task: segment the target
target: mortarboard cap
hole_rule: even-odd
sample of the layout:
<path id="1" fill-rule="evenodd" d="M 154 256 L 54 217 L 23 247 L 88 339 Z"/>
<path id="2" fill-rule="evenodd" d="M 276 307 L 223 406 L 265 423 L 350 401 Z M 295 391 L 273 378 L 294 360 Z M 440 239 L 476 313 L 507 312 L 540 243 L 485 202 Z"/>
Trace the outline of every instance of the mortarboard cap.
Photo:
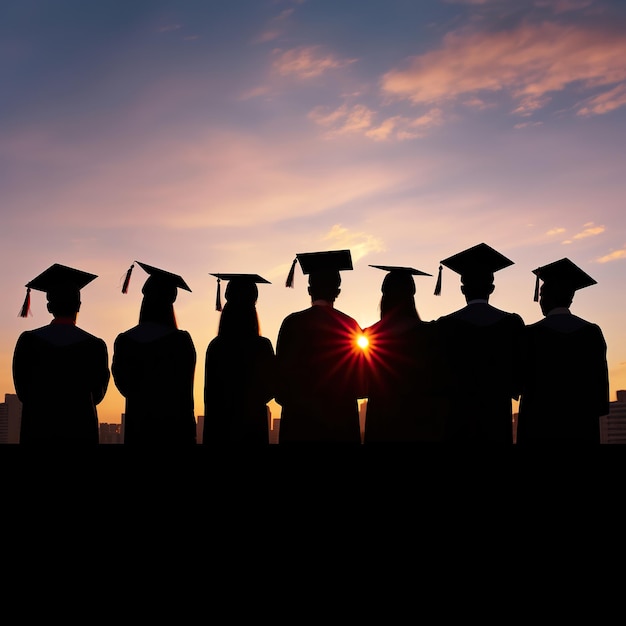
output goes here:
<path id="1" fill-rule="evenodd" d="M 380 265 L 368 265 L 371 267 L 382 270 L 387 272 L 380 289 L 383 293 L 390 294 L 394 293 L 399 294 L 415 293 L 415 284 L 413 276 L 432 276 L 432 275 L 417 269 L 410 267 Z"/>
<path id="2" fill-rule="evenodd" d="M 440 261 L 438 276 L 434 295 L 440 295 L 441 291 L 441 284 L 442 266 L 445 266 L 464 277 L 471 275 L 490 275 L 515 263 L 485 243 L 481 243 L 474 246 Z"/>
<path id="3" fill-rule="evenodd" d="M 135 261 L 138 265 L 148 273 L 151 277 L 155 277 L 161 281 L 175 287 L 191 292 L 191 290 L 187 284 L 181 276 L 138 261 Z M 126 273 L 122 289 L 122 293 L 127 293 L 130 278 L 134 267 L 134 262 L 129 268 Z"/>
<path id="4" fill-rule="evenodd" d="M 222 280 L 228 281 L 225 297 L 228 300 L 233 293 L 243 294 L 252 297 L 256 300 L 257 289 L 255 284 L 260 283 L 272 284 L 269 281 L 257 274 L 233 273 L 210 273 L 210 275 L 217 278 L 216 311 L 222 311 L 221 296 L 221 290 L 220 285 Z"/>
<path id="5" fill-rule="evenodd" d="M 20 317 L 27 317 L 30 310 L 30 291 L 33 289 L 47 293 L 59 288 L 74 288 L 79 291 L 97 277 L 97 275 L 82 271 L 74 268 L 59 264 L 54 264 L 47 269 L 35 278 L 26 284 L 27 291 L 25 299 L 19 314 Z"/>
<path id="6" fill-rule="evenodd" d="M 411 275 L 416 275 L 431 276 L 433 275 L 410 267 L 395 266 L 375 265 L 368 265 L 371 267 L 389 272 L 405 273 Z"/>
<path id="7" fill-rule="evenodd" d="M 539 281 L 541 280 L 545 283 L 555 283 L 572 289 L 575 291 L 598 283 L 591 277 L 569 259 L 564 257 L 562 259 L 535 269 L 533 272 L 536 276 L 534 301 L 538 301 L 539 297 Z"/>
<path id="8" fill-rule="evenodd" d="M 307 275 L 316 272 L 336 272 L 353 269 L 351 254 L 350 250 L 335 250 L 330 251 L 307 253 L 299 253 L 293 261 L 291 267 L 286 283 L 286 287 L 293 287 L 293 281 L 296 261 L 300 263 L 303 274 Z"/>

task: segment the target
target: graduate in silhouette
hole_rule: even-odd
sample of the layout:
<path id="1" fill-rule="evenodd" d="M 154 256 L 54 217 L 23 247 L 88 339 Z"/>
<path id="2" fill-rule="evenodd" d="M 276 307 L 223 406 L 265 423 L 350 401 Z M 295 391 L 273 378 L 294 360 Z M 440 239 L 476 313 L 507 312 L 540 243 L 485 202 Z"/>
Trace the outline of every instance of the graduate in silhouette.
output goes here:
<path id="1" fill-rule="evenodd" d="M 256 305 L 258 298 L 258 284 L 270 284 L 267 280 L 257 274 L 225 274 L 215 273 L 218 283 L 218 294 L 215 308 L 221 312 L 217 336 L 211 340 L 206 351 L 204 389 L 204 417 L 203 444 L 269 444 L 270 427 L 268 402 L 275 396 L 275 355 L 273 345 L 269 339 L 261 335 Z M 222 309 L 220 287 L 221 281 L 227 281 L 225 292 L 225 303 Z"/>
<path id="2" fill-rule="evenodd" d="M 416 287 L 414 277 L 433 275 L 410 267 L 371 265 L 369 266 L 387 272 L 382 282 L 380 307 L 381 319 L 363 331 L 369 342 L 365 352 L 367 379 L 367 409 L 363 443 L 401 443 L 434 442 L 442 440 L 446 397 L 444 393 L 446 379 L 445 364 L 438 338 L 438 328 L 434 322 L 421 320 L 415 301 Z"/>
<path id="3" fill-rule="evenodd" d="M 125 398 L 124 444 L 160 444 L 175 445 L 196 444 L 196 425 L 194 409 L 194 380 L 196 361 L 196 352 L 190 333 L 178 328 L 174 307 L 179 289 L 192 292 L 181 276 L 138 261 L 136 263 L 149 275 L 142 288 L 143 296 L 137 325 L 118 335 L 115 340 L 111 369 L 116 387 Z M 122 292 L 126 293 L 134 263 L 129 269 Z"/>
<path id="4" fill-rule="evenodd" d="M 510 266 L 513 262 L 485 243 L 481 243 L 441 261 L 435 295 L 440 295 L 443 265 L 460 275 L 461 289 L 466 301 L 466 306 L 437 320 L 450 374 L 449 410 L 444 439 L 449 442 L 513 444 L 512 401 L 518 399 L 521 388 L 520 359 L 524 323 L 520 315 L 495 308 L 489 301 L 494 289 L 494 273 Z"/>
<path id="5" fill-rule="evenodd" d="M 17 396 L 22 403 L 22 414 L 20 432 L 20 444 L 34 444 L 55 445 L 61 444 L 94 445 L 99 443 L 99 427 L 97 406 L 104 398 L 110 378 L 107 347 L 104 341 L 77 326 L 77 319 L 81 306 L 81 290 L 98 276 L 60 264 L 54 264 L 26 285 L 27 295 L 19 316 L 26 317 L 30 314 L 30 294 L 32 289 L 45 292 L 47 299 L 47 309 L 54 316 L 49 325 L 21 333 L 16 344 L 13 359 L 13 377 Z"/>
<path id="6" fill-rule="evenodd" d="M 282 407 L 279 443 L 361 443 L 358 399 L 364 397 L 363 352 L 356 342 L 363 333 L 357 321 L 333 306 L 341 290 L 341 271 L 352 270 L 352 258 L 349 250 L 329 251 L 297 254 L 285 285 L 291 288 L 296 261 L 300 264 L 303 274 L 308 275 L 308 290 L 311 300 L 310 308 L 289 314 L 283 321 L 279 330 L 276 349 L 278 372 L 276 400 Z"/>
<path id="7" fill-rule="evenodd" d="M 569 443 L 600 444 L 599 417 L 609 414 L 609 388 L 605 338 L 599 326 L 575 315 L 570 310 L 576 291 L 598 283 L 569 259 L 564 258 L 533 270 L 536 279 L 534 300 L 539 302 L 544 318 L 526 327 L 524 350 L 524 383 L 520 401 L 517 432 L 517 443 Z M 539 287 L 540 279 L 544 283 Z"/>

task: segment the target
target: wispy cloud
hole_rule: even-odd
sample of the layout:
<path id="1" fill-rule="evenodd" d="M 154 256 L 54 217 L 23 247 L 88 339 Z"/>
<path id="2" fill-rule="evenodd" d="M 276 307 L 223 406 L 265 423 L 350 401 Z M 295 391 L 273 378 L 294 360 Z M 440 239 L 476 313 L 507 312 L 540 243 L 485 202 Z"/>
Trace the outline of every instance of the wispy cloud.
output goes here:
<path id="1" fill-rule="evenodd" d="M 381 87 L 386 95 L 418 105 L 464 100 L 504 92 L 516 102 L 513 113 L 525 116 L 546 106 L 552 94 L 575 84 L 579 90 L 597 90 L 604 87 L 611 87 L 603 94 L 598 94 L 580 110 L 580 114 L 588 115 L 605 113 L 625 104 L 623 100 L 625 86 L 615 85 L 626 80 L 626 40 L 621 32 L 596 27 L 576 26 L 544 22 L 540 24 L 524 23 L 510 30 L 497 32 L 481 32 L 462 30 L 448 33 L 439 49 L 410 59 L 406 68 L 391 70 L 382 76 Z"/>
<path id="2" fill-rule="evenodd" d="M 551 236 L 564 233 L 565 232 L 565 228 L 560 227 L 549 230 L 546 234 L 550 236 Z"/>
<path id="3" fill-rule="evenodd" d="M 243 101 L 265 96 L 271 93 L 271 88 L 267 85 L 259 85 L 248 90 L 240 95 L 238 99 Z"/>
<path id="4" fill-rule="evenodd" d="M 605 226 L 596 226 L 591 222 L 584 225 L 585 226 L 584 230 L 574 235 L 572 238 L 576 240 L 598 235 L 603 233 L 605 230 Z"/>
<path id="5" fill-rule="evenodd" d="M 355 262 L 373 252 L 377 252 L 384 251 L 385 248 L 381 240 L 373 235 L 362 232 L 353 232 L 339 224 L 335 224 L 331 229 L 322 239 L 338 249 L 350 249 L 352 257 Z"/>
<path id="6" fill-rule="evenodd" d="M 598 263 L 605 263 L 614 261 L 622 259 L 626 259 L 626 245 L 622 248 L 617 250 L 612 251 L 608 254 L 598 258 L 596 261 Z"/>
<path id="7" fill-rule="evenodd" d="M 588 99 L 585 103 L 578 107 L 577 115 L 584 116 L 601 115 L 612 111 L 626 105 L 626 84 L 620 84 L 613 89 Z"/>
<path id="8" fill-rule="evenodd" d="M 543 125 L 543 122 L 539 121 L 534 121 L 530 122 L 523 122 L 516 124 L 512 127 L 516 130 L 520 130 L 525 128 L 534 127 L 538 127 Z"/>
<path id="9" fill-rule="evenodd" d="M 363 105 L 357 105 L 351 106 L 344 104 L 334 110 L 321 106 L 315 108 L 309 113 L 308 117 L 317 124 L 330 129 L 330 134 L 334 135 L 366 131 L 371 128 L 375 112 Z"/>
<path id="10" fill-rule="evenodd" d="M 595 236 L 602 234 L 606 230 L 604 226 L 596 226 L 593 222 L 589 222 L 584 225 L 583 230 L 575 234 L 570 238 L 561 242 L 564 245 L 568 245 L 574 242 L 573 241 Z"/>
<path id="11" fill-rule="evenodd" d="M 278 39 L 283 33 L 286 27 L 287 20 L 293 15 L 294 8 L 289 8 L 284 10 L 270 21 L 266 28 L 256 37 L 253 43 L 266 43 Z"/>
<path id="12" fill-rule="evenodd" d="M 361 104 L 351 106 L 345 103 L 332 111 L 327 107 L 317 107 L 309 113 L 309 118 L 317 124 L 328 129 L 327 136 L 332 137 L 345 134 L 361 134 L 375 141 L 396 140 L 400 141 L 422 137 L 431 129 L 441 125 L 443 121 L 443 114 L 440 108 L 434 108 L 419 117 L 410 117 L 398 115 L 385 118 L 381 121 L 376 120 L 377 112 Z"/>
<path id="13" fill-rule="evenodd" d="M 329 71 L 345 67 L 355 62 L 357 59 L 342 59 L 329 52 L 325 52 L 321 46 L 303 46 L 284 51 L 278 49 L 274 51 L 275 58 L 273 63 L 273 67 L 276 72 L 283 76 L 291 76 L 302 79 L 309 79 L 317 77 Z"/>

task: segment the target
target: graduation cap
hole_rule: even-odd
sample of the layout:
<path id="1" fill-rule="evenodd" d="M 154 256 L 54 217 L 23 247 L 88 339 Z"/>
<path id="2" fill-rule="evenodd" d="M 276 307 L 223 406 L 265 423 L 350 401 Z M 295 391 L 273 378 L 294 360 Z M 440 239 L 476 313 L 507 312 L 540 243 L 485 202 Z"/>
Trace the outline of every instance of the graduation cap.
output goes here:
<path id="1" fill-rule="evenodd" d="M 387 291 L 399 288 L 404 292 L 408 286 L 414 294 L 415 292 L 415 284 L 412 276 L 431 276 L 433 275 L 411 267 L 396 266 L 378 265 L 370 265 L 368 266 L 388 272 L 381 287 L 381 291 Z"/>
<path id="2" fill-rule="evenodd" d="M 35 278 L 26 284 L 27 291 L 25 299 L 19 314 L 20 317 L 27 317 L 30 311 L 30 293 L 32 289 L 48 293 L 52 292 L 58 289 L 66 289 L 71 288 L 79 291 L 97 277 L 97 275 L 86 272 L 67 266 L 55 263 Z"/>
<path id="3" fill-rule="evenodd" d="M 491 247 L 484 243 L 480 243 L 463 251 L 449 257 L 441 261 L 438 271 L 438 276 L 436 285 L 434 295 L 441 295 L 441 288 L 442 268 L 445 266 L 457 273 L 461 275 L 462 282 L 465 277 L 474 276 L 491 276 L 496 272 L 509 266 L 515 263 Z"/>
<path id="4" fill-rule="evenodd" d="M 389 272 L 411 275 L 416 275 L 431 276 L 433 275 L 410 267 L 395 266 L 377 265 L 368 265 L 371 267 Z"/>
<path id="5" fill-rule="evenodd" d="M 294 273 L 296 262 L 300 263 L 303 274 L 307 275 L 312 273 L 323 272 L 336 272 L 353 269 L 352 260 L 350 250 L 335 250 L 333 251 L 328 251 L 308 253 L 299 253 L 293 261 L 285 285 L 287 287 L 293 287 Z"/>
<path id="6" fill-rule="evenodd" d="M 251 301 L 256 301 L 258 290 L 255 284 L 260 283 L 272 284 L 269 281 L 257 274 L 233 273 L 211 273 L 209 274 L 217 278 L 216 311 L 222 311 L 221 296 L 221 280 L 229 281 L 225 293 L 226 300 L 236 298 L 242 298 Z"/>
<path id="7" fill-rule="evenodd" d="M 533 272 L 536 276 L 534 297 L 534 301 L 538 301 L 539 297 L 539 282 L 541 279 L 544 283 L 557 284 L 574 291 L 596 284 L 598 282 L 591 277 L 569 259 L 563 257 L 562 259 L 535 269 Z"/>
<path id="8" fill-rule="evenodd" d="M 138 261 L 134 261 L 150 275 L 165 284 L 191 292 L 191 290 L 181 276 L 152 266 Z M 126 273 L 122 289 L 122 293 L 127 293 L 130 279 L 134 266 L 134 262 L 129 268 Z"/>

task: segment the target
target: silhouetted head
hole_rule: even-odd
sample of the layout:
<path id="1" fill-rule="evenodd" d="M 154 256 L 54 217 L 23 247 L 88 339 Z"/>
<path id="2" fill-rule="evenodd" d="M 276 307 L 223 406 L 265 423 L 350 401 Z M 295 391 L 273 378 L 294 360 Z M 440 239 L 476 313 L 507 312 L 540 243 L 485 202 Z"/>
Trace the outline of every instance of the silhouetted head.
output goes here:
<path id="1" fill-rule="evenodd" d="M 221 311 L 218 333 L 221 336 L 228 336 L 234 338 L 243 338 L 260 334 L 260 328 L 256 306 L 259 293 L 257 284 L 261 283 L 270 284 L 270 282 L 257 274 L 229 273 L 212 273 L 217 279 L 216 310 Z M 228 281 L 224 294 L 226 302 L 223 308 L 221 302 L 221 284 L 223 280 Z"/>
<path id="2" fill-rule="evenodd" d="M 495 288 L 494 281 L 494 276 L 493 272 L 487 271 L 470 271 L 461 274 L 461 290 L 467 300 L 484 299 L 488 300 Z"/>
<path id="3" fill-rule="evenodd" d="M 382 295 L 380 304 L 381 318 L 391 315 L 398 315 L 420 319 L 415 303 L 415 298 L 416 288 L 414 276 L 430 276 L 432 275 L 410 267 L 375 265 L 369 266 L 386 271 L 387 273 L 383 280 L 381 287 L 381 291 Z"/>
<path id="4" fill-rule="evenodd" d="M 142 288 L 142 294 L 144 295 L 144 299 L 149 299 L 165 303 L 172 304 L 176 301 L 178 293 L 178 289 L 175 283 L 156 274 L 151 274 L 146 280 Z"/>
<path id="5" fill-rule="evenodd" d="M 404 297 L 408 296 L 412 297 L 416 292 L 415 280 L 410 272 L 393 271 L 388 273 L 383 280 L 381 287 L 382 294 L 392 298 Z"/>
<path id="6" fill-rule="evenodd" d="M 329 271 L 318 271 L 310 273 L 308 279 L 308 291 L 312 300 L 325 300 L 333 303 L 341 291 L 341 276 L 339 271 L 327 270 Z"/>
<path id="7" fill-rule="evenodd" d="M 382 295 L 380 305 L 381 319 L 391 314 L 402 314 L 419 318 L 415 303 L 414 295 L 416 290 L 413 277 L 410 274 L 388 273 L 383 282 L 381 289 Z"/>
<path id="8" fill-rule="evenodd" d="M 255 281 L 244 278 L 234 278 L 229 281 L 226 287 L 225 294 L 225 298 L 227 302 L 253 306 L 256 304 L 258 297 L 258 288 Z"/>
<path id="9" fill-rule="evenodd" d="M 218 335 L 242 339 L 251 336 L 258 336 L 260 333 L 260 327 L 257 310 L 255 304 L 251 302 L 245 302 L 227 301 L 223 307 L 220 317 L 218 331 Z"/>
<path id="10" fill-rule="evenodd" d="M 221 313 L 218 331 L 219 335 L 242 339 L 246 337 L 260 335 L 260 329 L 256 304 L 258 297 L 258 288 L 255 281 L 247 278 L 236 277 L 229 280 L 225 290 L 225 296 L 226 302 Z"/>
<path id="11" fill-rule="evenodd" d="M 80 289 L 72 285 L 57 285 L 49 290 L 46 294 L 47 298 L 47 307 L 49 312 L 55 317 L 75 317 L 79 312 L 81 305 Z"/>
<path id="12" fill-rule="evenodd" d="M 540 287 L 539 303 L 543 314 L 546 315 L 552 310 L 556 308 L 570 308 L 574 298 L 575 290 L 572 286 L 555 283 L 545 283 Z"/>
<path id="13" fill-rule="evenodd" d="M 143 297 L 140 310 L 139 319 L 140 323 L 147 322 L 151 322 L 160 324 L 174 328 L 178 328 L 173 304 L 176 300 L 178 291 L 177 287 L 171 282 L 154 275 L 150 275 L 145 282 L 142 288 Z"/>

